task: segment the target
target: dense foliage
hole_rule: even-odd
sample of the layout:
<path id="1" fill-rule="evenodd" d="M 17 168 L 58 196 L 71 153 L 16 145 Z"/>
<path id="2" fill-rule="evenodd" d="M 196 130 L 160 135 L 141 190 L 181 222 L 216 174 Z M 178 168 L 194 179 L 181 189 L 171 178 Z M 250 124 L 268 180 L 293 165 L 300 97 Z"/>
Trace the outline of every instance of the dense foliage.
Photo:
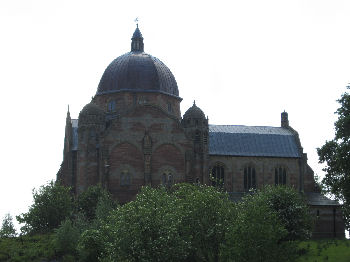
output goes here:
<path id="1" fill-rule="evenodd" d="M 312 222 L 306 202 L 303 196 L 291 187 L 279 186 L 266 186 L 255 195 L 253 196 L 257 198 L 261 198 L 261 202 L 267 204 L 271 208 L 277 212 L 278 218 L 287 232 L 286 236 L 282 239 L 287 240 L 303 240 L 307 239 L 311 236 Z"/>
<path id="2" fill-rule="evenodd" d="M 115 210 L 107 223 L 99 234 L 105 236 L 104 243 L 107 247 L 103 254 L 111 261 L 181 261 L 280 261 L 282 254 L 286 261 L 293 261 L 296 254 L 296 245 L 294 240 L 307 238 L 310 228 L 307 208 L 302 199 L 293 189 L 282 187 L 270 187 L 244 198 L 242 202 L 235 204 L 229 198 L 228 194 L 213 187 L 199 185 L 179 184 L 168 190 L 161 188 L 157 189 L 143 188 L 135 200 Z M 100 234 L 104 230 L 106 234 Z M 284 221 L 288 219 L 294 221 Z M 292 225 L 296 226 L 295 230 Z"/>
<path id="3" fill-rule="evenodd" d="M 108 209 L 116 207 L 116 205 L 109 194 L 101 185 L 96 185 L 98 186 L 92 186 L 82 193 L 78 195 L 78 197 L 76 201 L 76 206 L 77 212 L 80 212 L 90 221 L 96 218 L 96 210 L 99 208 L 97 207 L 101 208 L 102 203 Z M 102 210 L 98 210 L 100 211 L 105 212 Z"/>
<path id="4" fill-rule="evenodd" d="M 326 191 L 332 194 L 343 203 L 343 211 L 347 228 L 350 229 L 350 93 L 345 92 L 338 101 L 340 105 L 336 112 L 338 119 L 335 123 L 335 136 L 333 140 L 327 141 L 322 147 L 317 149 L 320 163 L 326 163 L 324 170 L 326 174 L 322 182 Z"/>
<path id="5" fill-rule="evenodd" d="M 63 220 L 70 215 L 73 210 L 73 201 L 70 192 L 70 188 L 63 186 L 58 183 L 52 181 L 47 184 L 40 187 L 39 190 L 33 190 L 33 204 L 29 207 L 29 211 L 20 215 L 16 217 L 19 223 L 24 223 L 25 225 L 21 228 L 22 232 L 27 233 L 44 233 L 51 232 L 60 225 Z"/>
<path id="6" fill-rule="evenodd" d="M 134 200 L 122 206 L 117 206 L 107 191 L 100 186 L 92 186 L 75 200 L 70 198 L 69 189 L 56 184 L 50 183 L 34 193 L 34 202 L 29 211 L 18 218 L 26 223 L 29 233 L 51 231 L 54 227 L 54 233 L 50 235 L 50 240 L 47 260 L 58 259 L 65 261 L 103 262 L 118 261 L 263 261 L 285 261 L 293 261 L 296 257 L 297 240 L 307 238 L 310 229 L 308 223 L 307 208 L 300 195 L 291 188 L 281 187 L 268 187 L 247 195 L 238 203 L 234 203 L 222 188 L 202 185 L 178 184 L 170 188 L 166 187 L 153 188 L 144 187 Z M 63 209 L 59 204 L 66 204 L 65 215 L 53 224 L 46 212 L 56 213 Z M 38 220 L 39 213 L 47 217 L 43 220 Z M 34 256 L 40 258 L 41 251 Z M 28 238 L 28 235 L 17 239 Z M 44 201 L 43 196 L 49 198 Z M 52 210 L 55 204 L 56 210 Z"/>
<path id="7" fill-rule="evenodd" d="M 293 253 L 288 251 L 292 249 L 292 243 L 280 241 L 287 235 L 287 231 L 283 226 L 282 222 L 278 218 L 278 214 L 271 208 L 262 195 L 256 194 L 246 196 L 243 201 L 237 204 L 236 209 L 237 218 L 229 225 L 224 244 L 223 261 L 255 262 L 262 261 L 281 261 L 281 257 L 284 257 L 283 261 L 290 261 L 294 258 Z"/>

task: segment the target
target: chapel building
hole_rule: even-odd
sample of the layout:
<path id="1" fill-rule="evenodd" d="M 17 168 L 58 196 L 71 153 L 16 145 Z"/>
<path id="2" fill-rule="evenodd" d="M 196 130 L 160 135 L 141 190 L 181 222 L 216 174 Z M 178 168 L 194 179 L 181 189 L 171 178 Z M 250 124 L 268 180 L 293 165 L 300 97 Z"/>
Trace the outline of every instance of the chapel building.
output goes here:
<path id="1" fill-rule="evenodd" d="M 131 51 L 114 59 L 103 74 L 94 97 L 81 111 L 78 119 L 71 119 L 68 109 L 66 121 L 63 160 L 56 178 L 65 185 L 71 186 L 75 194 L 79 194 L 92 185 L 101 184 L 122 204 L 134 199 L 142 186 L 169 186 L 179 182 L 198 183 L 223 187 L 236 202 L 249 190 L 259 188 L 265 185 L 286 185 L 291 186 L 305 194 L 312 214 L 315 219 L 314 237 L 344 237 L 344 224 L 342 218 L 341 207 L 338 202 L 328 199 L 320 193 L 315 184 L 314 173 L 307 161 L 307 155 L 303 151 L 298 134 L 289 124 L 287 112 L 281 113 L 281 127 L 228 125 L 211 125 L 201 109 L 194 103 L 182 116 L 180 110 L 181 99 L 175 78 L 167 66 L 157 58 L 144 52 L 144 46 L 142 34 L 137 26 L 132 38 Z"/>

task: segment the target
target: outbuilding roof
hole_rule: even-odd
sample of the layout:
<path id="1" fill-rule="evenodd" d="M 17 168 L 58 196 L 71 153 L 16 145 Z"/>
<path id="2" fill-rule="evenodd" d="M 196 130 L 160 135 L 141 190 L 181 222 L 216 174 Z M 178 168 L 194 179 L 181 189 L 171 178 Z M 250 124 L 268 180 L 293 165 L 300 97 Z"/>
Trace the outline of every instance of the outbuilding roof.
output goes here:
<path id="1" fill-rule="evenodd" d="M 329 199 L 329 198 L 325 196 L 320 193 L 314 192 L 305 192 L 305 199 L 307 204 L 311 206 L 342 206 L 337 201 Z M 243 197 L 247 194 L 255 194 L 252 192 L 248 192 L 250 193 L 244 192 L 229 192 L 229 197 L 232 201 L 237 202 L 241 201 Z"/>
<path id="2" fill-rule="evenodd" d="M 305 193 L 307 201 L 308 204 L 314 206 L 340 206 L 340 204 L 338 201 L 334 200 L 332 200 L 323 195 L 319 193 L 313 192 L 309 192 L 311 193 Z"/>
<path id="3" fill-rule="evenodd" d="M 300 155 L 295 136 L 289 129 L 280 127 L 258 126 L 228 125 L 209 125 L 209 154 L 212 155 L 241 156 L 275 157 L 285 157 L 298 158 Z"/>

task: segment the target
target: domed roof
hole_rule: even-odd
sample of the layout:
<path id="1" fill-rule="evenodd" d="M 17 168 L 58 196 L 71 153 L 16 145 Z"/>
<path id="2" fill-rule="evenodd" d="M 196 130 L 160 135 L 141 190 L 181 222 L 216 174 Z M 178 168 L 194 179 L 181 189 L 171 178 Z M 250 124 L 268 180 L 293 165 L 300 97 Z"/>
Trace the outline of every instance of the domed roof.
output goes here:
<path id="1" fill-rule="evenodd" d="M 97 116 L 104 115 L 104 111 L 95 104 L 92 102 L 89 103 L 83 107 L 84 108 L 80 111 L 79 116 L 84 115 L 95 115 Z"/>
<path id="2" fill-rule="evenodd" d="M 188 109 L 185 113 L 183 117 L 185 119 L 191 118 L 198 119 L 205 119 L 205 115 L 203 111 L 198 107 L 196 105 L 194 100 L 193 106 Z"/>
<path id="3" fill-rule="evenodd" d="M 100 81 L 96 95 L 125 91 L 140 92 L 153 92 L 162 93 L 173 96 L 178 97 L 179 93 L 175 78 L 168 67 L 157 58 L 143 52 L 143 37 L 138 27 L 137 26 L 132 38 L 132 51 L 120 56 L 110 63 L 110 64 L 106 69 Z"/>

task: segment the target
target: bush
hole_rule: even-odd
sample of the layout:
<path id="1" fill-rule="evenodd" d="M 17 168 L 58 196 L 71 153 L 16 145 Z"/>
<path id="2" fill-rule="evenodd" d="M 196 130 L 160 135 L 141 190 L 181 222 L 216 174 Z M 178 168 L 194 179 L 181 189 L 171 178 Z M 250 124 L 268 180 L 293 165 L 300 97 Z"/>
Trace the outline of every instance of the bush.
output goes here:
<path id="1" fill-rule="evenodd" d="M 69 255 L 73 256 L 77 255 L 77 246 L 80 235 L 80 231 L 78 227 L 69 219 L 65 219 L 60 226 L 56 231 L 54 237 L 54 243 L 55 247 L 58 252 L 59 255 Z"/>
<path id="2" fill-rule="evenodd" d="M 102 233 L 99 228 L 95 229 L 89 229 L 84 231 L 81 235 L 79 241 L 78 247 L 79 255 L 79 259 L 80 261 L 89 262 L 96 262 L 101 255 L 104 249 L 104 238 Z"/>

